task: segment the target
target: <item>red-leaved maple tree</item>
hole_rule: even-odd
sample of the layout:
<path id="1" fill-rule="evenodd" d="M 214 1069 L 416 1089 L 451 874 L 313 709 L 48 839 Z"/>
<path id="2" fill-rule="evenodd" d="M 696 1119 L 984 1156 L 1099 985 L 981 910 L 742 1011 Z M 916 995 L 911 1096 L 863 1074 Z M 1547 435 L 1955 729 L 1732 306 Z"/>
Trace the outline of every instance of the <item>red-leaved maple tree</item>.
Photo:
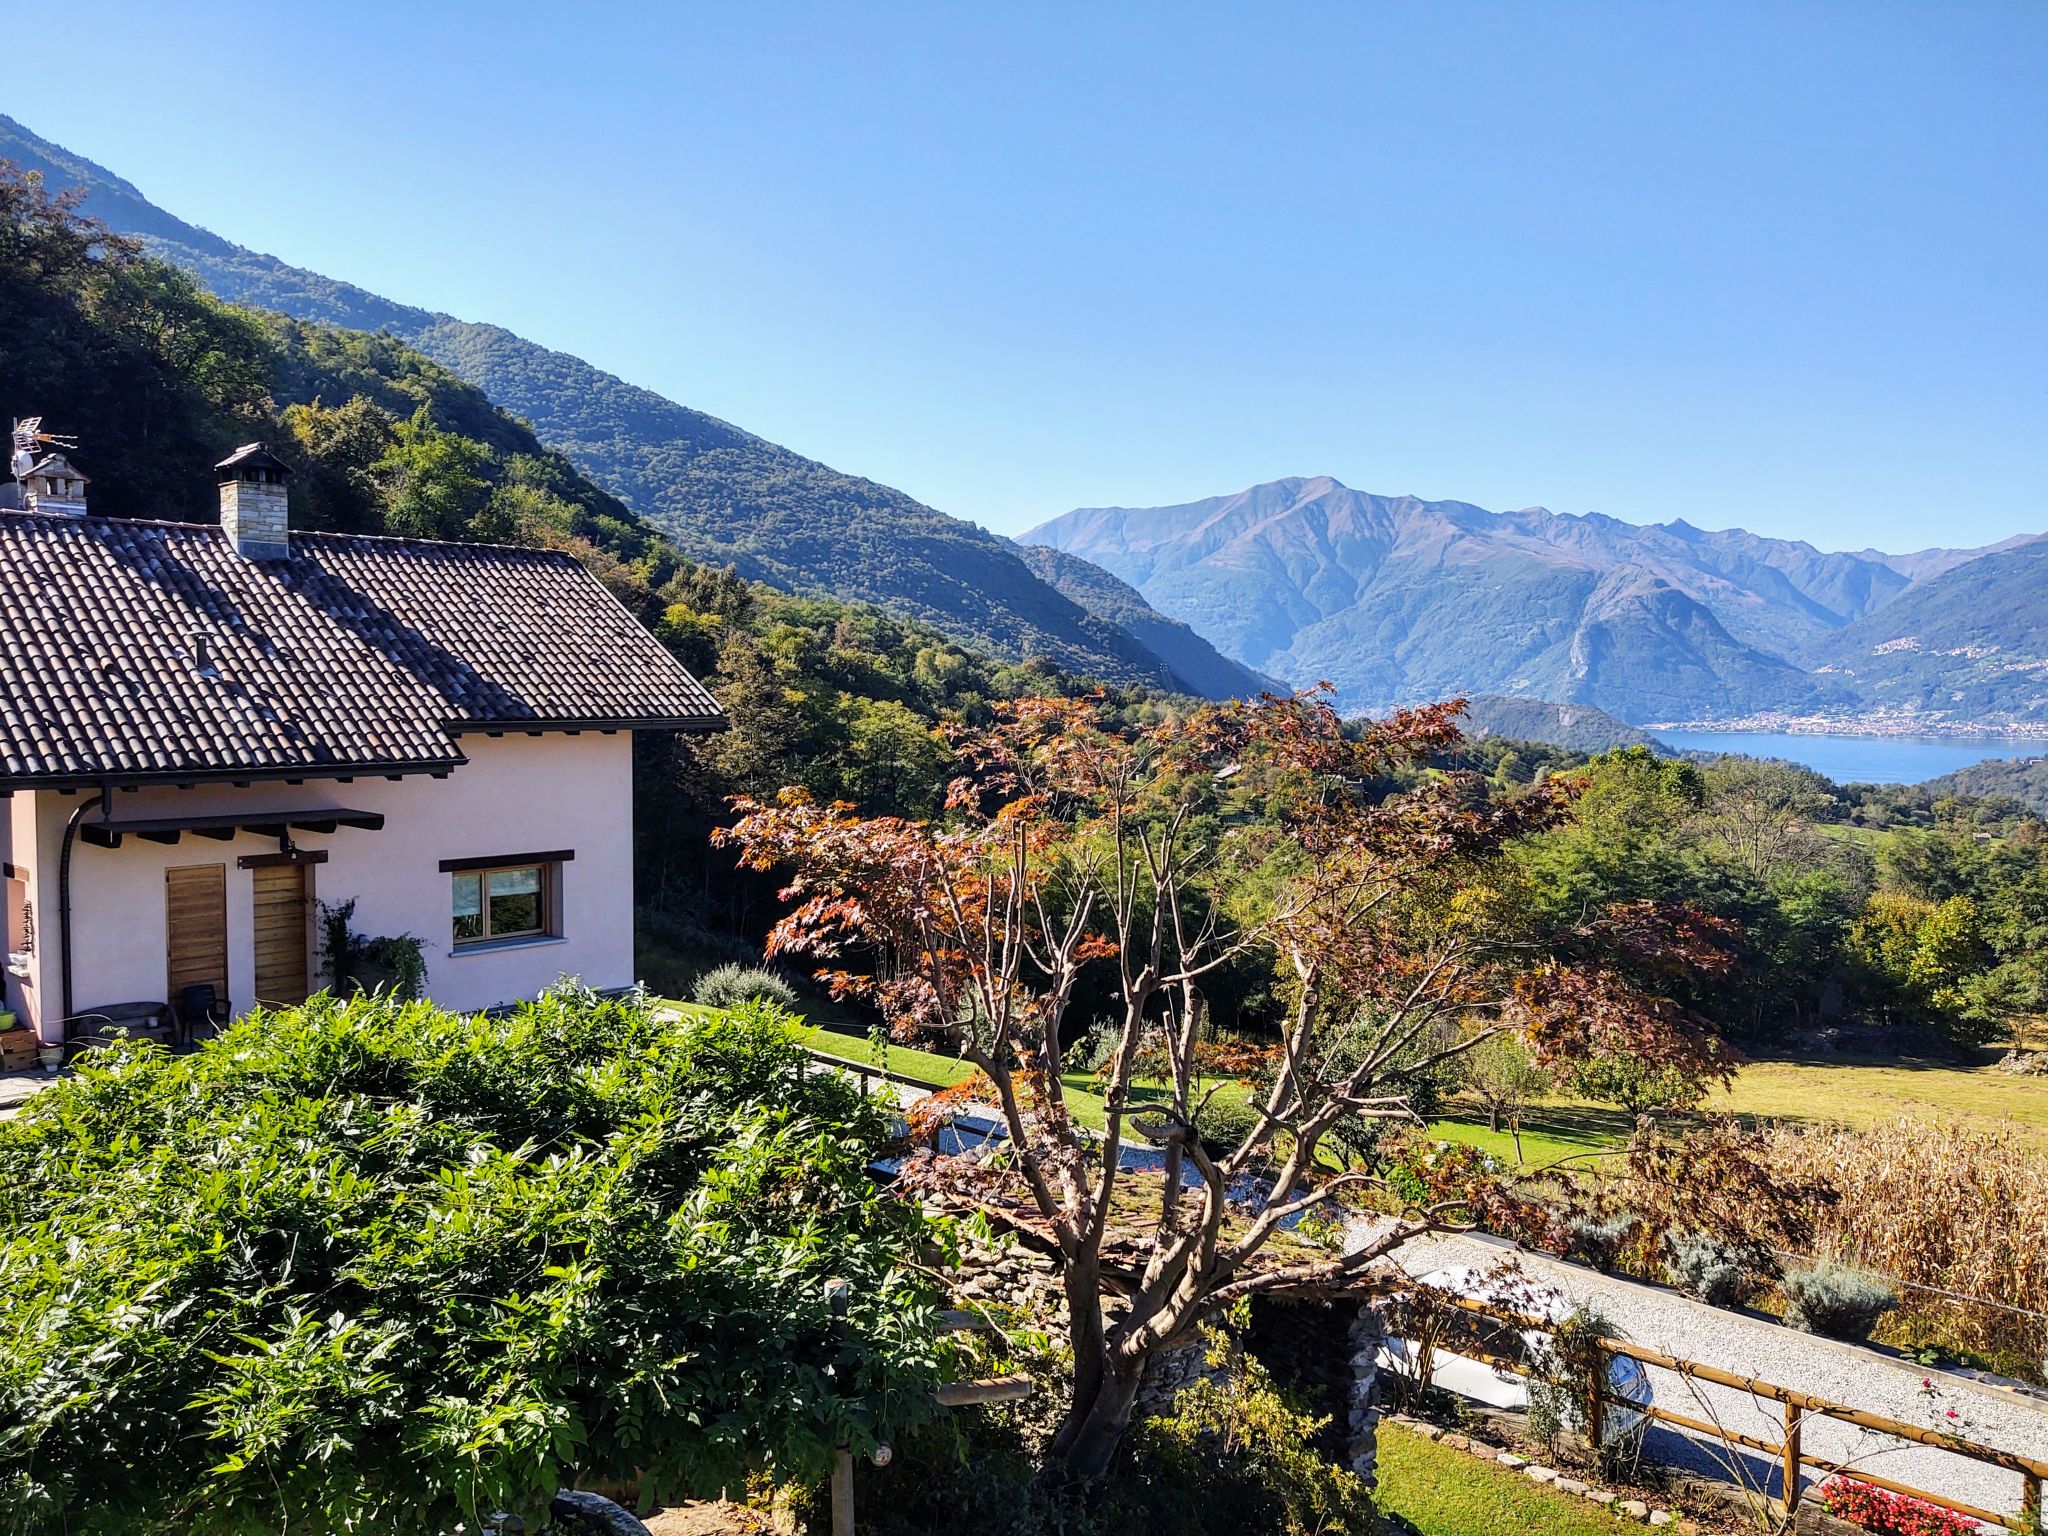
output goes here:
<path id="1" fill-rule="evenodd" d="M 771 954 L 810 956 L 837 995 L 874 1003 L 900 1039 L 942 1044 L 979 1068 L 1008 1128 L 1007 1159 L 934 1159 L 923 1175 L 1056 1252 L 1070 1316 L 1073 1398 L 1051 1450 L 1079 1475 L 1101 1473 L 1128 1425 L 1145 1361 L 1243 1297 L 1331 1294 L 1404 1244 L 1455 1219 L 1448 1201 L 1368 1226 L 1333 1251 L 1280 1235 L 1292 1219 L 1375 1181 L 1368 1168 L 1330 1165 L 1331 1132 L 1352 1119 L 1413 1119 L 1404 1085 L 1497 1031 L 1513 1030 L 1546 1059 L 1620 1052 L 1714 1068 L 1719 1048 L 1672 999 L 1686 971 L 1725 964 L 1722 932 L 1692 909 L 1630 905 L 1546 927 L 1522 898 L 1512 847 L 1568 815 L 1572 787 L 1556 779 L 1512 800 L 1495 798 L 1470 774 L 1415 771 L 1458 740 L 1457 703 L 1408 710 L 1348 731 L 1322 694 L 1213 706 L 1154 729 L 1120 726 L 1098 699 L 1029 699 L 1002 707 L 992 725 L 955 732 L 957 774 L 938 822 L 875 818 L 786 789 L 772 805 L 744 799 L 725 838 L 752 869 L 787 871 L 791 910 L 769 937 Z M 1205 1144 L 1196 1121 L 1223 1084 L 1202 1039 L 1206 980 L 1250 960 L 1272 969 L 1285 1002 L 1252 1097 L 1256 1124 L 1235 1146 Z M 1113 998 L 1100 1085 L 1107 1121 L 1099 1135 L 1075 1123 L 1064 1097 L 1077 995 Z M 1134 1139 L 1160 1151 L 1164 1172 L 1127 1169 L 1121 1154 Z"/>

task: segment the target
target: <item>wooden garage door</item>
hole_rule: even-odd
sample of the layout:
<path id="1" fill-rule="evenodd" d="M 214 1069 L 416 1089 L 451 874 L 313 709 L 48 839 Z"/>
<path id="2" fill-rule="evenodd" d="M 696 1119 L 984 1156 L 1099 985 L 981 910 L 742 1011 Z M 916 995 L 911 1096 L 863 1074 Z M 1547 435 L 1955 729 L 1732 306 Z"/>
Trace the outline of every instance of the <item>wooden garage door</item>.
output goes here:
<path id="1" fill-rule="evenodd" d="M 308 993 L 308 924 L 304 866 L 299 864 L 258 866 L 253 870 L 254 926 L 253 944 L 256 1002 L 267 1007 L 303 1003 Z"/>
<path id="2" fill-rule="evenodd" d="M 214 864 L 166 869 L 168 983 L 170 999 L 175 1002 L 184 986 L 213 984 L 219 1002 L 229 1001 L 227 982 L 227 931 L 225 907 L 225 864 Z"/>

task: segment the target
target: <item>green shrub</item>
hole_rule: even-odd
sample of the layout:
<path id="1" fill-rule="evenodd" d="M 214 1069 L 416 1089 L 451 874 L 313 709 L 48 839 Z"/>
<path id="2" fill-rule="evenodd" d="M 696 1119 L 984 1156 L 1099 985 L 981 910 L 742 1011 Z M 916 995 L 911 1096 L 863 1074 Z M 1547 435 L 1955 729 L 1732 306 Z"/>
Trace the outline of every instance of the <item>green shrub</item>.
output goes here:
<path id="1" fill-rule="evenodd" d="M 1742 1245 L 1697 1232 L 1673 1232 L 1666 1237 L 1666 1264 L 1673 1282 L 1687 1294 L 1716 1307 L 1738 1306 L 1753 1293 L 1761 1277 L 1756 1254 Z"/>
<path id="2" fill-rule="evenodd" d="M 1328 1422 L 1298 1411 L 1282 1397 L 1266 1369 L 1249 1356 L 1239 1356 L 1225 1381 L 1204 1377 L 1178 1394 L 1170 1414 L 1138 1423 L 1132 1431 L 1131 1458 L 1139 1478 L 1162 1488 L 1188 1515 L 1199 1510 L 1197 1529 L 1207 1532 L 1259 1532 L 1282 1536 L 1372 1536 L 1380 1525 L 1368 1488 L 1357 1475 L 1324 1459 L 1314 1444 Z M 1220 1347 L 1211 1347 L 1211 1365 L 1220 1363 Z"/>
<path id="3" fill-rule="evenodd" d="M 1866 1338 L 1881 1315 L 1899 1304 L 1898 1292 L 1886 1278 L 1873 1272 L 1830 1261 L 1823 1261 L 1812 1266 L 1791 1270 L 1781 1278 L 1780 1287 L 1786 1302 L 1785 1321 L 1796 1329 L 1854 1342 Z"/>
<path id="4" fill-rule="evenodd" d="M 1612 1269 L 1637 1221 L 1634 1216 L 1624 1213 L 1601 1217 L 1582 1215 L 1572 1217 L 1566 1227 L 1565 1256 L 1604 1272 Z"/>
<path id="5" fill-rule="evenodd" d="M 767 969 L 728 963 L 707 972 L 697 980 L 692 999 L 703 1006 L 727 1010 L 737 1009 L 756 1001 L 766 1001 L 784 1009 L 794 1009 L 798 1000 L 796 991 L 786 979 Z"/>
<path id="6" fill-rule="evenodd" d="M 837 1074 L 805 1074 L 802 1053 L 768 1008 L 682 1020 L 570 989 L 501 1017 L 466 1017 L 377 995 L 248 1017 L 188 1056 L 140 1046 L 103 1051 L 0 1128 L 0 1530 L 36 1533 L 447 1532 L 505 1508 L 537 1525 L 557 1486 L 635 1480 L 654 1498 L 822 1471 L 840 1442 L 862 1448 L 922 1421 L 944 1362 L 934 1294 L 917 1276 L 920 1246 L 947 1233 L 875 1188 L 866 1167 L 890 1131 L 883 1115 Z M 823 1296 L 828 1276 L 852 1282 L 852 1308 L 842 1330 Z"/>
<path id="7" fill-rule="evenodd" d="M 1371 1536 L 1380 1529 L 1369 1492 L 1356 1475 L 1321 1458 L 1314 1446 L 1325 1421 L 1297 1411 L 1258 1363 L 1241 1357 L 1228 1384 L 1205 1381 L 1181 1393 L 1168 1416 L 1135 1422 L 1105 1476 L 1088 1484 L 1065 1480 L 1046 1452 L 1065 1405 L 1062 1384 L 1071 1360 L 1039 1340 L 1027 1347 L 1045 1351 L 1011 1361 L 1039 1386 L 1024 1402 L 957 1411 L 897 1441 L 887 1469 L 856 1463 L 858 1527 L 866 1536 L 927 1536 L 936 1530 L 998 1536 Z M 823 1498 L 812 1500 L 810 1529 L 823 1529 Z"/>
<path id="8" fill-rule="evenodd" d="M 1258 1128 L 1261 1119 L 1260 1112 L 1245 1099 L 1219 1094 L 1200 1109 L 1195 1118 L 1196 1131 L 1203 1146 L 1213 1157 L 1234 1151 Z"/>

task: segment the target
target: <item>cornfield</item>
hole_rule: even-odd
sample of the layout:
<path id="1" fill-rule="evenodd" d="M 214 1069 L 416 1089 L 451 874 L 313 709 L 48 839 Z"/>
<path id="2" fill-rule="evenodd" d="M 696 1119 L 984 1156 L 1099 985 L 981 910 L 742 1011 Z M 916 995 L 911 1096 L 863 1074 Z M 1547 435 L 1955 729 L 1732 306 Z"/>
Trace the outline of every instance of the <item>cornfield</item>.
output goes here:
<path id="1" fill-rule="evenodd" d="M 2019 1136 L 1906 1119 L 1866 1130 L 1778 1127 L 1771 1135 L 1772 1156 L 1784 1170 L 1825 1176 L 1842 1198 L 1815 1214 L 1815 1252 L 1877 1269 L 1902 1285 L 1902 1302 L 1882 1334 L 1907 1345 L 1932 1345 L 1981 1357 L 1998 1369 L 2040 1379 L 2048 1364 L 2048 1296 L 2048 1163 Z M 1929 1287 L 2032 1312 L 2026 1316 L 1975 1302 L 1957 1301 L 1915 1287 Z"/>

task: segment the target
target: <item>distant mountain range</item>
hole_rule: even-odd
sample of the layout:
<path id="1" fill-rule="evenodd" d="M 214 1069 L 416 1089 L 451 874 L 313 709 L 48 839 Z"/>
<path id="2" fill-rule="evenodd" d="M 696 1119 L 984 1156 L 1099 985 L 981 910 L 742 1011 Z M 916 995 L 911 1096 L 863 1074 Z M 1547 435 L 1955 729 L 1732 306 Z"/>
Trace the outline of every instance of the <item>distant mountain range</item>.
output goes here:
<path id="1" fill-rule="evenodd" d="M 1642 527 L 1600 515 L 1562 516 L 1538 507 L 1498 514 L 1463 502 L 1371 495 L 1324 477 L 1287 479 L 1177 507 L 1077 509 L 1022 536 L 1100 565 L 1252 667 L 1294 680 L 1331 680 L 1347 707 L 1369 711 L 1464 691 L 1592 705 L 1632 722 L 1851 714 L 1877 707 L 1973 721 L 2048 719 L 2048 669 L 2035 667 L 2048 614 L 2048 545 L 2016 539 L 1989 551 L 1940 549 L 1904 556 L 1823 552 L 1806 543 L 1673 523 Z M 1986 680 L 1972 692 L 1961 678 L 1971 668 Z"/>
<path id="2" fill-rule="evenodd" d="M 1881 709 L 1970 720 L 2048 721 L 2048 539 L 1995 549 L 1913 585 L 1888 604 L 1806 648 L 1804 657 L 1823 675 L 1842 680 L 1862 700 Z"/>
<path id="3" fill-rule="evenodd" d="M 921 504 L 898 490 L 841 472 L 505 330 L 406 305 L 238 245 L 163 211 L 118 175 L 0 116 L 0 158 L 42 173 L 50 186 L 85 188 L 85 210 L 191 272 L 221 298 L 352 329 L 389 331 L 485 392 L 627 505 L 664 529 L 685 552 L 787 590 L 868 601 L 1016 661 L 1042 655 L 1083 674 L 1221 698 L 1257 688 L 1258 680 L 1190 629 L 1152 612 L 1137 593 L 1103 574 L 1043 580 L 1010 541 Z M 1099 586 L 1111 595 L 1111 612 L 1091 609 L 1088 595 Z M 1134 632 L 1141 628 L 1172 653 L 1171 660 Z M 35 402 L 2 402 L 25 414 Z"/>
<path id="4" fill-rule="evenodd" d="M 1527 509 L 1497 514 L 1463 502 L 1369 495 L 1326 478 L 1287 479 L 1184 506 L 1077 509 L 1012 542 L 869 480 L 851 476 L 502 329 L 403 304 L 237 245 L 153 205 L 130 183 L 0 115 L 0 156 L 86 192 L 85 209 L 179 263 L 223 298 L 350 328 L 391 331 L 531 423 L 539 438 L 693 554 L 786 589 L 870 601 L 1015 661 L 1041 655 L 1100 679 L 1223 697 L 1330 679 L 1348 710 L 1367 711 L 1460 693 L 1595 708 L 1626 721 L 1767 722 L 1788 717 L 1992 724 L 2048 721 L 2048 547 L 2025 535 L 1985 550 L 1828 553 L 1797 541 Z"/>

